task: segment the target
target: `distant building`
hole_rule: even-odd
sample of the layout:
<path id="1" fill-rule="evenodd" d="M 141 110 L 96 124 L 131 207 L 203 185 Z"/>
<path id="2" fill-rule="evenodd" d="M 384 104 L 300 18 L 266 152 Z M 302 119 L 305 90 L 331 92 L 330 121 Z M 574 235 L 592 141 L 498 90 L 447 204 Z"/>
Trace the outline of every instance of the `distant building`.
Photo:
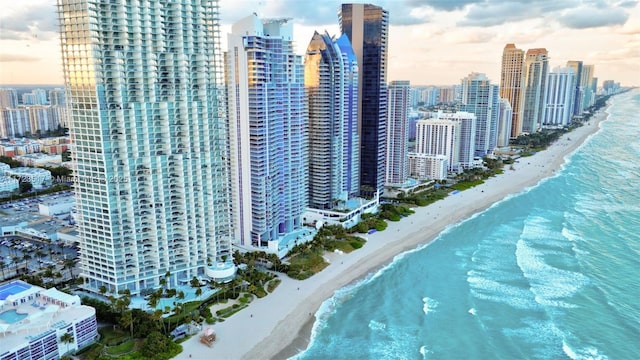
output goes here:
<path id="1" fill-rule="evenodd" d="M 499 112 L 497 142 L 497 147 L 504 147 L 509 145 L 510 136 L 511 134 L 512 125 L 511 123 L 513 118 L 511 105 L 510 105 L 508 99 L 500 98 L 499 108 L 500 107 Z"/>
<path id="2" fill-rule="evenodd" d="M 514 44 L 506 44 L 503 51 L 501 67 L 500 97 L 507 99 L 512 108 L 512 116 L 510 138 L 517 138 L 522 132 L 522 123 L 520 109 L 521 103 L 521 99 L 523 92 L 523 86 L 522 82 L 523 78 L 524 54 L 523 50 L 516 48 Z"/>
<path id="3" fill-rule="evenodd" d="M 13 315 L 0 317 L 0 335 L 1 341 L 0 358 L 4 360 L 17 359 L 58 359 L 67 354 L 76 352 L 94 343 L 99 337 L 97 330 L 96 312 L 93 307 L 82 305 L 79 296 L 66 294 L 54 288 L 46 289 L 18 280 L 0 284 L 0 313 Z M 71 342 L 65 342 L 61 337 L 66 334 L 70 335 Z"/>
<path id="4" fill-rule="evenodd" d="M 18 101 L 18 97 L 16 89 L 8 88 L 0 88 L 0 109 L 5 108 L 13 108 L 17 107 L 19 103 Z"/>
<path id="5" fill-rule="evenodd" d="M 389 17 L 388 11 L 378 6 L 367 4 L 342 4 L 339 10 L 339 22 L 342 33 L 347 35 L 355 52 L 359 66 L 359 77 L 358 102 L 360 110 L 358 113 L 361 148 L 360 175 L 360 190 L 362 195 L 374 198 L 384 190 L 387 125 L 387 61 Z"/>
<path id="6" fill-rule="evenodd" d="M 231 185 L 233 197 L 233 220 L 236 240 L 240 246 L 281 254 L 292 234 L 303 232 L 302 216 L 308 204 L 308 114 L 304 83 L 304 69 L 301 56 L 294 54 L 293 25 L 289 19 L 261 19 L 254 14 L 234 23 L 228 37 L 228 50 L 225 55 L 229 122 L 231 124 L 229 134 L 231 150 Z"/>
<path id="7" fill-rule="evenodd" d="M 51 172 L 47 170 L 39 168 L 27 167 L 17 167 L 9 169 L 4 173 L 7 175 L 16 178 L 21 181 L 26 181 L 31 183 L 35 189 L 41 189 L 51 184 L 52 180 Z"/>
<path id="8" fill-rule="evenodd" d="M 573 115 L 573 107 L 574 93 L 576 78 L 573 68 L 567 67 L 564 68 L 556 67 L 548 74 L 546 94 L 546 100 L 543 119 L 543 126 L 565 126 L 570 123 Z"/>
<path id="9" fill-rule="evenodd" d="M 485 74 L 477 73 L 472 73 L 462 79 L 462 98 L 459 110 L 472 113 L 476 116 L 476 127 L 474 145 L 475 145 L 474 156 L 482 158 L 493 153 L 497 143 L 499 107 L 499 90 L 497 85 L 491 83 Z"/>
<path id="10" fill-rule="evenodd" d="M 392 186 L 402 184 L 408 179 L 408 167 L 407 158 L 409 135 L 410 85 L 410 81 L 392 81 L 388 88 L 388 108 L 386 158 L 386 171 L 385 182 L 386 186 Z"/>
<path id="11" fill-rule="evenodd" d="M 587 65 L 583 65 L 583 69 L 580 83 L 582 84 L 584 90 L 583 97 L 583 111 L 588 108 L 592 106 L 595 102 L 595 95 L 597 90 L 594 86 L 593 82 L 594 78 L 594 65 Z"/>
<path id="12" fill-rule="evenodd" d="M 546 83 L 548 71 L 548 53 L 546 49 L 542 48 L 530 49 L 526 52 L 523 74 L 523 92 L 520 101 L 520 116 L 522 123 L 522 133 L 535 133 L 541 128 L 542 120 L 544 114 Z"/>
<path id="13" fill-rule="evenodd" d="M 13 192 L 19 188 L 19 181 L 13 177 L 9 176 L 0 175 L 0 194 L 5 194 L 9 192 Z"/>
<path id="14" fill-rule="evenodd" d="M 576 81 L 574 90 L 573 95 L 573 109 L 572 116 L 581 116 L 582 112 L 584 108 L 584 83 L 582 82 L 583 74 L 583 61 L 568 61 L 566 66 L 573 69 L 576 77 Z"/>
<path id="15" fill-rule="evenodd" d="M 40 134 L 44 135 L 48 132 L 57 130 L 61 126 L 61 122 L 66 115 L 65 109 L 56 106 L 40 105 L 33 105 L 24 107 L 0 109 L 0 137 L 5 138 L 9 138 L 29 135 L 34 134 Z"/>

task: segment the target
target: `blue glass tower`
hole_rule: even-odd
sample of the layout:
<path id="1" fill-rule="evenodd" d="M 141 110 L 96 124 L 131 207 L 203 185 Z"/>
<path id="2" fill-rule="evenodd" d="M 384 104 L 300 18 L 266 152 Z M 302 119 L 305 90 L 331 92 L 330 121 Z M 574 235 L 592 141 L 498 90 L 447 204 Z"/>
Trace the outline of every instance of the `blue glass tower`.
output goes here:
<path id="1" fill-rule="evenodd" d="M 358 117 L 361 145 L 360 187 L 361 195 L 367 197 L 372 197 L 382 192 L 384 187 L 385 175 L 387 104 L 387 87 L 386 83 L 387 67 L 388 12 L 382 8 L 371 4 L 343 4 L 340 9 L 339 17 L 341 30 L 350 40 L 360 66 L 359 85 L 359 96 L 358 105 L 360 110 Z"/>

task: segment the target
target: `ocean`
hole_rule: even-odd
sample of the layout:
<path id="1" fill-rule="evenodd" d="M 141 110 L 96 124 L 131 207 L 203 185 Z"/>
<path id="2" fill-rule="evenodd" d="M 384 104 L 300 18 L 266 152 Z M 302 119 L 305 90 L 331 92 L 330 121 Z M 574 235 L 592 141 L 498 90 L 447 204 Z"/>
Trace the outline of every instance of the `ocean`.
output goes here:
<path id="1" fill-rule="evenodd" d="M 301 360 L 323 359 L 640 359 L 640 90 L 636 90 L 612 97 L 607 120 L 600 124 L 601 129 L 572 154 L 561 171 L 517 195 L 511 196 L 469 219 L 449 227 L 432 244 L 397 256 L 391 264 L 355 284 L 339 290 L 318 309 L 309 347 L 294 358 Z"/>

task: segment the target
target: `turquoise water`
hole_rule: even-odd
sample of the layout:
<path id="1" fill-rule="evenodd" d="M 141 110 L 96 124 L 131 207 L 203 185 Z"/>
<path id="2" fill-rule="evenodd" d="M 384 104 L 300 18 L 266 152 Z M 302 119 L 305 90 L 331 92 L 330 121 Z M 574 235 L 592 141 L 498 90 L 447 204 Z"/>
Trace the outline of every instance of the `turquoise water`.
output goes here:
<path id="1" fill-rule="evenodd" d="M 612 97 L 609 118 L 601 124 L 601 129 L 571 156 L 562 171 L 521 194 L 508 198 L 472 218 L 445 231 L 429 246 L 398 256 L 392 264 L 355 285 L 342 289 L 324 303 L 318 312 L 310 347 L 299 355 L 301 359 L 640 359 L 640 140 L 640 90 Z"/>
<path id="2" fill-rule="evenodd" d="M 20 314 L 14 309 L 10 310 L 8 310 L 4 312 L 0 313 L 0 320 L 10 324 L 15 323 L 27 317 L 29 315 L 25 314 Z"/>

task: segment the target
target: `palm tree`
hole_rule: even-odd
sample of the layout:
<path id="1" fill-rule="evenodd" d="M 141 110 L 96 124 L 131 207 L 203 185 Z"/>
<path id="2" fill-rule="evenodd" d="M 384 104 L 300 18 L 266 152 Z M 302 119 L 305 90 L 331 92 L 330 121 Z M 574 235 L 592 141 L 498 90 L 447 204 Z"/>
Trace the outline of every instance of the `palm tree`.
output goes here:
<path id="1" fill-rule="evenodd" d="M 73 334 L 72 334 L 68 332 L 66 333 L 64 333 L 60 338 L 60 339 L 62 342 L 67 344 L 67 354 L 69 351 L 69 344 L 74 342 L 75 339 L 74 338 Z"/>
<path id="2" fill-rule="evenodd" d="M 18 275 L 18 266 L 20 262 L 22 259 L 18 256 L 12 256 L 12 263 L 15 271 L 15 275 Z"/>
<path id="3" fill-rule="evenodd" d="M 195 292 L 195 294 L 198 298 L 198 301 L 201 295 L 202 295 L 202 291 L 201 287 L 198 287 Z"/>
<path id="4" fill-rule="evenodd" d="M 130 333 L 132 339 L 133 337 L 133 328 L 135 321 L 133 314 L 131 310 L 127 310 L 123 312 L 122 311 L 122 316 L 121 316 L 119 321 L 122 328 L 130 328 Z"/>
<path id="5" fill-rule="evenodd" d="M 0 269 L 2 273 L 2 277 L 3 281 L 5 279 L 5 275 L 4 270 L 7 265 L 4 260 L 5 259 L 0 258 Z"/>
<path id="6" fill-rule="evenodd" d="M 75 283 L 75 277 L 73 271 L 74 266 L 75 268 L 76 259 L 69 258 L 64 260 L 64 268 L 69 270 L 69 271 L 70 276 Z"/>

